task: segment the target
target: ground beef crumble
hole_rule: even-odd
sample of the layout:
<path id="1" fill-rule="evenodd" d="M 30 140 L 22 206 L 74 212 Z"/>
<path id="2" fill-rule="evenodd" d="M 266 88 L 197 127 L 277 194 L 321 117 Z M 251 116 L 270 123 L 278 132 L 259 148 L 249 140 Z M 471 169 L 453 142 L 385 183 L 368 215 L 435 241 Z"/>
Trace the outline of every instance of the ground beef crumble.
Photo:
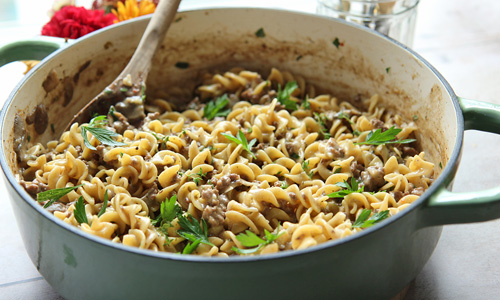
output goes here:
<path id="1" fill-rule="evenodd" d="M 385 180 L 384 179 L 385 173 L 382 167 L 379 167 L 371 166 L 362 171 L 361 174 L 361 178 L 365 187 L 364 190 L 367 191 L 371 192 L 376 191 L 385 184 Z"/>

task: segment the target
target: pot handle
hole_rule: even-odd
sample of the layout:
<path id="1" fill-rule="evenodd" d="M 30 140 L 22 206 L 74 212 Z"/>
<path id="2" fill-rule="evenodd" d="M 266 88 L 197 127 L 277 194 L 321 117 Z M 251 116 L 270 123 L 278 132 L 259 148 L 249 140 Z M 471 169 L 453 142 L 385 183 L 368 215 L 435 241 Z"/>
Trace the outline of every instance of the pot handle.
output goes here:
<path id="1" fill-rule="evenodd" d="M 445 186 L 440 186 L 438 190 L 432 194 L 423 209 L 422 226 L 429 226 L 487 221 L 500 218 L 500 186 L 482 191 L 455 193 L 448 191 Z M 459 98 L 459 102 L 463 113 L 465 130 L 469 130 L 473 129 L 493 133 L 500 134 L 500 106 L 483 102 Z"/>
<path id="2" fill-rule="evenodd" d="M 38 36 L 28 40 L 17 41 L 0 46 L 0 67 L 14 61 L 31 60 L 41 60 L 53 52 L 70 44 L 73 40 L 61 38 L 44 36 Z"/>

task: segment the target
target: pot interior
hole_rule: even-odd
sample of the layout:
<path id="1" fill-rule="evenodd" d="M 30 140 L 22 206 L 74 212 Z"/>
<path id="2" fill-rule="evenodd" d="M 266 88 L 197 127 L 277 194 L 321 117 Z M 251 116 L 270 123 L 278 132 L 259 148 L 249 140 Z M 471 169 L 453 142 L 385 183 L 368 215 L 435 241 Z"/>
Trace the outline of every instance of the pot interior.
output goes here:
<path id="1" fill-rule="evenodd" d="M 458 126 L 457 105 L 452 101 L 453 93 L 450 88 L 434 70 L 417 56 L 403 47 L 372 31 L 340 21 L 307 14 L 261 9 L 215 9 L 179 13 L 155 58 L 147 83 L 147 99 L 164 98 L 178 105 L 193 97 L 192 92 L 206 71 L 217 70 L 224 71 L 237 66 L 267 74 L 275 67 L 315 86 L 316 95 L 327 91 L 342 100 L 355 101 L 356 97 L 368 98 L 375 94 L 380 95 L 380 105 L 399 114 L 408 121 L 412 120 L 421 128 L 417 133 L 421 148 L 425 150 L 427 159 L 444 168 L 455 146 Z M 25 148 L 36 143 L 43 143 L 58 138 L 73 116 L 118 75 L 130 58 L 150 18 L 146 17 L 122 23 L 91 34 L 49 57 L 32 72 L 26 78 L 13 93 L 7 107 L 2 134 L 7 162 L 13 172 L 17 170 L 15 147 Z M 436 166 L 436 175 L 442 170 Z"/>

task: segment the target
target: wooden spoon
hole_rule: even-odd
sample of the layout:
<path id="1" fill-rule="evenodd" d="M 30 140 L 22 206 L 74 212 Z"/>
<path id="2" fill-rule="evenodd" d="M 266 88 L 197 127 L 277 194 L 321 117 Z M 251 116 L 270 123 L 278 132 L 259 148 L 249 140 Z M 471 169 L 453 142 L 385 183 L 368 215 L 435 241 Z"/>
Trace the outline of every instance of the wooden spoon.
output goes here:
<path id="1" fill-rule="evenodd" d="M 161 43 L 176 14 L 179 4 L 181 0 L 161 0 L 158 5 L 131 59 L 127 65 L 114 81 L 92 100 L 78 113 L 74 117 L 66 129 L 67 131 L 71 125 L 76 122 L 81 124 L 89 121 L 93 114 L 106 115 L 111 105 L 117 104 L 117 109 L 131 121 L 144 117 L 144 110 L 142 102 L 142 96 L 144 92 L 146 79 L 149 72 L 154 54 Z"/>

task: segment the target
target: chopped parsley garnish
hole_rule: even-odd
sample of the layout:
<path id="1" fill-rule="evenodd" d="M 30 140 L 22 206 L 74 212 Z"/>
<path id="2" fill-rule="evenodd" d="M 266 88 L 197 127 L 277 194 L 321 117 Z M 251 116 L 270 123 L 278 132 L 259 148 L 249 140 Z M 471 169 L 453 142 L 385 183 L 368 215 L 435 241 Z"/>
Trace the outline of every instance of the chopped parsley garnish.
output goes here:
<path id="1" fill-rule="evenodd" d="M 329 198 L 343 198 L 348 195 L 352 193 L 360 193 L 364 191 L 364 186 L 359 187 L 359 184 L 354 177 L 351 177 L 351 183 L 349 184 L 346 179 L 342 182 L 338 182 L 334 185 L 336 185 L 342 188 L 341 190 L 331 193 L 327 195 Z"/>
<path id="2" fill-rule="evenodd" d="M 309 99 L 307 94 L 303 102 L 302 103 L 301 107 L 305 110 L 310 109 L 310 104 Z"/>
<path id="3" fill-rule="evenodd" d="M 105 190 L 104 198 L 102 206 L 97 216 L 99 217 L 105 213 L 107 207 L 108 201 L 108 190 Z"/>
<path id="4" fill-rule="evenodd" d="M 196 173 L 192 173 L 186 176 L 190 177 L 197 186 L 201 183 L 202 179 L 207 175 L 206 171 L 205 174 L 200 166 L 200 171 Z M 180 173 L 181 175 L 184 173 Z"/>
<path id="5" fill-rule="evenodd" d="M 400 133 L 403 129 L 396 128 L 393 126 L 387 130 L 382 132 L 380 128 L 375 131 L 370 131 L 367 136 L 366 140 L 363 142 L 358 142 L 353 144 L 358 145 L 364 145 L 362 144 L 371 145 L 395 144 L 397 143 L 401 144 L 406 143 L 410 143 L 415 141 L 415 139 L 396 140 L 396 135 Z"/>
<path id="6" fill-rule="evenodd" d="M 344 119 L 350 123 L 351 125 L 355 125 L 354 124 L 349 117 L 350 116 L 348 116 L 342 111 L 340 111 L 340 112 L 336 114 L 336 117 L 340 119 Z"/>
<path id="7" fill-rule="evenodd" d="M 283 189 L 286 189 L 290 186 L 285 182 L 287 181 L 282 181 L 281 186 L 279 186 Z"/>
<path id="8" fill-rule="evenodd" d="M 387 67 L 385 70 L 388 75 L 389 71 L 390 73 L 391 67 Z"/>
<path id="9" fill-rule="evenodd" d="M 265 240 L 249 230 L 245 230 L 247 231 L 236 236 L 236 237 L 241 243 L 244 247 L 254 247 L 247 249 L 242 249 L 232 246 L 232 250 L 239 254 L 250 254 L 254 253 L 258 251 L 265 246 L 277 240 L 284 232 L 277 234 L 271 233 L 264 228 Z M 277 230 L 279 233 L 279 225 Z"/>
<path id="10" fill-rule="evenodd" d="M 184 249 L 183 248 L 182 254 L 191 254 L 198 246 L 201 242 L 201 239 L 197 239 L 192 242 L 187 244 Z"/>
<path id="11" fill-rule="evenodd" d="M 324 140 L 325 139 L 329 139 L 331 136 L 330 132 L 329 134 L 329 129 L 326 124 L 327 118 L 324 114 L 314 113 L 314 117 L 317 122 L 319 123 L 320 127 L 320 132 L 322 135 Z"/>
<path id="12" fill-rule="evenodd" d="M 174 194 L 170 199 L 166 199 L 161 203 L 159 216 L 151 222 L 153 226 L 157 226 L 167 237 L 167 232 L 168 228 L 172 226 L 171 222 L 180 214 L 182 213 L 181 207 L 177 203 L 177 198 Z"/>
<path id="13" fill-rule="evenodd" d="M 439 166 L 442 170 L 442 167 L 443 169 L 442 162 L 439 162 Z"/>
<path id="14" fill-rule="evenodd" d="M 81 126 L 81 134 L 84 140 L 84 144 L 91 150 L 96 150 L 96 148 L 92 145 L 90 143 L 87 136 L 87 132 L 89 132 L 98 140 L 103 144 L 110 146 L 123 146 L 127 144 L 120 142 L 116 141 L 111 137 L 120 136 L 115 132 L 111 131 L 101 127 L 105 125 L 107 122 L 106 116 L 101 115 L 93 118 L 87 126 Z"/>
<path id="15" fill-rule="evenodd" d="M 312 178 L 314 174 L 313 175 L 313 171 L 310 171 L 309 168 L 309 162 L 310 161 L 307 160 L 303 161 L 302 166 L 303 169 L 306 174 L 311 178 Z"/>
<path id="16" fill-rule="evenodd" d="M 282 91 L 281 86 L 282 85 L 278 84 L 278 91 L 277 98 L 278 102 L 284 105 L 286 109 L 294 111 L 298 109 L 297 107 L 297 103 L 294 101 L 290 99 L 291 94 L 298 88 L 298 85 L 296 81 L 290 81 L 292 82 L 287 82 L 283 90 Z"/>
<path id="17" fill-rule="evenodd" d="M 237 144 L 238 144 L 242 145 L 243 149 L 247 151 L 255 160 L 256 158 L 255 154 L 250 150 L 257 141 L 255 138 L 249 142 L 247 140 L 244 134 L 241 130 L 239 130 L 238 135 L 238 137 L 234 137 L 232 134 L 222 133 L 221 134 L 233 142 Z"/>
<path id="18" fill-rule="evenodd" d="M 83 196 L 80 196 L 78 200 L 77 200 L 75 204 L 74 215 L 75 218 L 79 224 L 85 223 L 89 224 L 89 222 L 87 218 Z"/>
<path id="19" fill-rule="evenodd" d="M 414 115 L 413 118 L 414 121 L 416 121 L 420 118 L 419 117 L 418 115 Z"/>
<path id="20" fill-rule="evenodd" d="M 129 90 L 128 89 L 127 87 L 121 87 L 120 90 L 120 92 L 125 93 Z"/>
<path id="21" fill-rule="evenodd" d="M 44 207 L 45 208 L 49 207 L 51 205 L 56 201 L 70 192 L 84 185 L 82 184 L 79 185 L 71 187 L 59 188 L 45 191 L 37 194 L 37 201 L 40 202 L 48 200 L 51 200 L 45 204 Z"/>
<path id="22" fill-rule="evenodd" d="M 116 110 L 114 106 L 110 106 L 109 110 L 108 111 L 108 115 L 110 115 L 112 117 L 113 121 L 117 121 L 119 120 L 117 116 L 115 114 Z"/>
<path id="23" fill-rule="evenodd" d="M 52 133 L 55 133 L 55 130 L 53 122 L 52 124 L 51 122 L 50 126 Z"/>
<path id="24" fill-rule="evenodd" d="M 260 38 L 264 38 L 266 35 L 263 28 L 259 28 L 255 33 L 255 36 Z"/>
<path id="25" fill-rule="evenodd" d="M 364 209 L 355 221 L 352 226 L 352 228 L 365 228 L 370 227 L 379 222 L 385 219 L 389 216 L 389 210 L 385 210 L 377 213 L 370 217 L 372 211 L 368 209 Z"/>
<path id="26" fill-rule="evenodd" d="M 189 214 L 186 216 L 179 214 L 177 215 L 179 224 L 181 226 L 181 230 L 178 230 L 177 233 L 184 238 L 191 242 L 186 247 L 183 252 L 183 254 L 189 254 L 193 252 L 200 243 L 203 243 L 211 246 L 215 246 L 208 240 L 208 231 L 206 222 L 203 218 L 201 221 L 202 225 L 200 225 L 199 221 Z"/>
<path id="27" fill-rule="evenodd" d="M 152 134 L 157 140 L 159 144 L 159 149 L 167 149 L 167 142 L 169 142 L 169 140 L 170 136 L 165 136 L 161 137 L 154 132 L 151 132 Z"/>
<path id="28" fill-rule="evenodd" d="M 143 83 L 141 86 L 141 89 L 140 94 L 142 102 L 144 103 L 146 99 L 146 92 L 145 94 L 146 87 Z"/>
<path id="29" fill-rule="evenodd" d="M 301 157 L 296 153 L 291 153 L 290 155 L 290 159 L 291 158 L 295 160 L 297 160 Z"/>
<path id="30" fill-rule="evenodd" d="M 204 110 L 204 117 L 205 117 L 209 120 L 211 120 L 218 116 L 222 117 L 226 117 L 232 109 L 224 109 L 229 103 L 230 102 L 228 97 L 227 94 L 223 94 L 223 95 L 214 100 L 210 101 L 205 105 Z"/>
<path id="31" fill-rule="evenodd" d="M 178 219 L 178 223 L 181 229 L 177 231 L 177 234 L 189 241 L 183 250 L 182 254 L 191 254 L 197 247 L 201 243 L 213 246 L 213 245 L 208 239 L 208 231 L 206 221 L 201 219 L 202 226 L 199 221 L 189 214 L 183 216 L 183 212 L 181 208 L 177 203 L 177 196 L 175 195 L 161 203 L 160 210 L 160 214 L 156 219 L 151 222 L 153 226 L 159 227 L 159 229 L 166 237 L 168 234 L 168 230 L 172 225 L 172 221 L 176 218 Z"/>
<path id="32" fill-rule="evenodd" d="M 337 36 L 332 43 L 338 50 L 341 45 L 342 47 L 342 44 L 339 40 Z"/>

